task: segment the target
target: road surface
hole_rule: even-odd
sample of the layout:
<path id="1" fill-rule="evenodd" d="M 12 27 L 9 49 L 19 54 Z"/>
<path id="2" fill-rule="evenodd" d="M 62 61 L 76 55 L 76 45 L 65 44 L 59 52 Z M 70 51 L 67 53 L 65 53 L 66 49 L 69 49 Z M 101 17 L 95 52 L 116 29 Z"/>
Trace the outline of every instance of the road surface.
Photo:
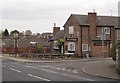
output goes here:
<path id="1" fill-rule="evenodd" d="M 86 74 L 81 71 L 81 68 L 87 64 L 88 63 L 90 62 L 86 61 L 76 61 L 56 63 L 41 63 L 43 62 L 37 63 L 21 62 L 14 61 L 6 59 L 2 59 L 2 81 L 114 81 L 116 80 L 100 77 Z"/>

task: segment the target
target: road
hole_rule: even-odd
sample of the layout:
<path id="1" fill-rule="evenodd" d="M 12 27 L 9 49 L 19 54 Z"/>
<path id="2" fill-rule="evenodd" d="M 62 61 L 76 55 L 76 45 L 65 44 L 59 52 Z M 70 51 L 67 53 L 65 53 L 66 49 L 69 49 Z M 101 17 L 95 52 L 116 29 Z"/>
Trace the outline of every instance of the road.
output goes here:
<path id="1" fill-rule="evenodd" d="M 5 81 L 113 81 L 115 80 L 111 79 L 89 75 L 85 73 L 82 72 L 81 69 L 83 66 L 88 65 L 87 63 L 89 63 L 93 64 L 93 61 L 75 61 L 67 62 L 51 63 L 45 63 L 41 62 L 37 63 L 21 62 L 14 61 L 6 59 L 3 59 L 2 62 L 2 80 Z M 100 61 L 97 61 L 94 63 L 98 62 Z"/>

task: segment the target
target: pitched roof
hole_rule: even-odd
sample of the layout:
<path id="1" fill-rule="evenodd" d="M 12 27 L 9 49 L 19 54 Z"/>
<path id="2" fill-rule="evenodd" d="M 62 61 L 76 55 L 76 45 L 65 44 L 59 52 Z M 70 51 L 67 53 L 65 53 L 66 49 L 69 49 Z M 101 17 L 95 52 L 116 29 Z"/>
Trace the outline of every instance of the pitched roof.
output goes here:
<path id="1" fill-rule="evenodd" d="M 60 31 L 54 35 L 52 39 L 54 40 L 63 38 L 64 36 L 64 30 L 62 30 Z"/>
<path id="2" fill-rule="evenodd" d="M 23 47 L 29 47 L 31 45 L 30 42 L 36 42 L 40 45 L 45 46 L 49 46 L 49 45 L 46 39 L 42 38 L 39 38 L 35 36 L 31 36 L 29 37 L 19 38 L 18 41 L 18 46 Z M 3 39 L 2 42 L 3 40 L 3 44 L 4 42 L 6 46 L 13 46 L 14 44 L 14 43 L 13 39 Z"/>
<path id="3" fill-rule="evenodd" d="M 120 18 L 120 17 L 114 16 L 96 16 L 97 25 L 100 26 L 115 26 L 117 29 L 118 25 L 118 18 Z M 88 15 L 87 15 L 73 14 L 72 15 L 79 24 L 80 25 L 89 25 L 88 20 Z"/>

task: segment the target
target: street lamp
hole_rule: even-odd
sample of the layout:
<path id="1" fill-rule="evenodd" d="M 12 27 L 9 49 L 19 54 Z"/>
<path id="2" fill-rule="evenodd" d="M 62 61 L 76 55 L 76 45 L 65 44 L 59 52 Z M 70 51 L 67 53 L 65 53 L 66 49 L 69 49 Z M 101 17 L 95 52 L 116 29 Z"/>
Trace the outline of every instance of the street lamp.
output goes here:
<path id="1" fill-rule="evenodd" d="M 106 38 L 105 34 L 106 36 L 105 31 L 103 26 L 102 28 L 101 35 L 102 47 L 103 57 L 105 57 L 104 52 L 105 54 L 104 47 L 104 41 Z"/>
<path id="2" fill-rule="evenodd" d="M 17 54 L 17 41 L 19 38 L 19 32 L 16 30 L 14 30 L 12 34 L 14 40 L 14 44 L 15 52 L 14 50 L 15 56 L 16 58 Z"/>

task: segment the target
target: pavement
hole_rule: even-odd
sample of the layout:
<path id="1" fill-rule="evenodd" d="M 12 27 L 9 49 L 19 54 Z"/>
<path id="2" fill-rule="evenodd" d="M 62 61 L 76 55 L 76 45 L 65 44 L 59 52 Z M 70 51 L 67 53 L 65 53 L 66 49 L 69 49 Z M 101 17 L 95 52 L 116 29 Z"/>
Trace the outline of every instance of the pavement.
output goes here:
<path id="1" fill-rule="evenodd" d="M 102 77 L 114 79 L 120 79 L 120 77 L 118 73 L 117 74 L 117 70 L 115 64 L 100 64 L 102 65 L 98 64 L 100 65 L 94 65 L 83 67 L 82 70 L 83 72 L 91 75 Z"/>
<path id="2" fill-rule="evenodd" d="M 99 64 L 98 66 L 98 64 L 94 64 L 92 65 L 86 66 L 81 69 L 84 73 L 92 75 L 97 76 L 108 78 L 115 79 L 120 79 L 120 75 L 117 73 L 117 69 L 116 68 L 115 63 L 113 63 L 107 64 L 103 62 L 103 64 Z M 7 56 L 3 56 L 3 58 L 12 59 L 10 60 L 25 62 L 58 62 L 73 61 L 78 61 L 76 60 L 27 60 L 29 59 L 25 60 L 27 59 L 15 58 Z M 96 58 L 92 59 L 94 58 L 91 58 L 87 59 L 78 59 L 82 61 L 84 60 L 87 61 L 97 59 L 99 58 Z M 111 58 L 105 58 L 106 60 Z M 101 59 L 100 57 L 99 61 Z"/>

